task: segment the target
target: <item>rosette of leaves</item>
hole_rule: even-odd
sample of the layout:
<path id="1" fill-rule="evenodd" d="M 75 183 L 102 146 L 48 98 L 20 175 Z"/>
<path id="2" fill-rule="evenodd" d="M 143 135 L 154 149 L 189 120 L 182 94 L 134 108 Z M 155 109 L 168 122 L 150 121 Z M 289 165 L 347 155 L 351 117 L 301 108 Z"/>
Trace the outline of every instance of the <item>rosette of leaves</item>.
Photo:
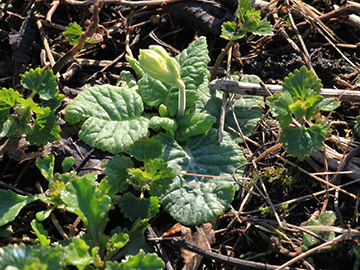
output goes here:
<path id="1" fill-rule="evenodd" d="M 300 160 L 302 160 L 320 147 L 321 147 L 323 142 L 330 132 L 330 128 L 329 123 L 321 119 L 320 111 L 330 111 L 339 106 L 339 102 L 332 98 L 325 98 L 320 95 L 322 85 L 319 79 L 314 75 L 304 66 L 288 75 L 284 80 L 283 87 L 283 92 L 280 94 L 276 93 L 272 97 L 268 97 L 270 109 L 272 113 L 278 120 L 282 129 L 279 142 L 283 143 L 288 152 Z"/>
<path id="2" fill-rule="evenodd" d="M 18 92 L 12 89 L 4 89 L 0 90 L 0 137 L 8 137 L 17 134 L 26 134 L 26 139 L 32 144 L 41 145 L 61 139 L 59 134 L 60 130 L 58 126 L 57 116 L 54 111 L 60 106 L 63 96 L 58 93 L 56 78 L 53 74 L 52 70 L 44 68 L 37 68 L 28 70 L 22 77 L 21 83 L 24 88 L 30 90 L 29 97 L 25 98 Z"/>

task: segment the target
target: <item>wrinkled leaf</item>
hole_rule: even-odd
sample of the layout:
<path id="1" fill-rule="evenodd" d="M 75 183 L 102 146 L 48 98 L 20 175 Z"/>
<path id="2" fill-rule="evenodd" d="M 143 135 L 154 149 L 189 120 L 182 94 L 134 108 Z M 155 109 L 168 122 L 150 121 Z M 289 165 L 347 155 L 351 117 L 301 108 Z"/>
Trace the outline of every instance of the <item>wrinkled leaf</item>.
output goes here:
<path id="1" fill-rule="evenodd" d="M 166 131 L 174 132 L 176 131 L 178 126 L 177 125 L 176 121 L 174 119 L 166 117 L 153 116 L 150 120 L 149 123 L 149 127 L 155 131 L 159 132 L 162 128 L 163 129 Z"/>
<path id="2" fill-rule="evenodd" d="M 194 225 L 211 221 L 218 215 L 224 212 L 232 201 L 235 189 L 233 179 L 209 178 L 201 176 L 183 175 L 179 174 L 174 180 L 169 189 L 164 195 L 160 197 L 160 201 L 165 210 L 171 214 L 175 220 L 186 225 Z M 223 143 L 219 144 L 217 141 L 217 130 L 211 129 L 204 135 L 200 135 L 190 138 L 184 146 L 180 146 L 170 137 L 166 135 L 159 135 L 155 137 L 160 140 L 164 146 L 164 152 L 163 159 L 172 167 L 174 172 L 205 175 L 224 176 L 230 176 L 235 168 L 246 161 L 239 146 L 229 136 L 225 131 Z"/>
<path id="3" fill-rule="evenodd" d="M 145 163 L 152 159 L 159 158 L 162 156 L 162 146 L 161 144 L 158 140 L 146 138 L 145 139 L 135 142 L 130 148 L 130 152 L 137 160 L 142 161 Z"/>
<path id="4" fill-rule="evenodd" d="M 124 88 L 107 85 L 101 85 L 88 88 L 79 94 L 70 105 L 67 106 L 66 113 L 66 120 L 72 123 L 77 123 L 84 120 L 85 121 L 79 133 L 79 137 L 86 143 L 93 147 L 116 154 L 127 150 L 131 144 L 148 134 L 148 120 L 140 115 L 143 113 L 143 104 L 140 96 L 136 93 L 128 88 Z"/>

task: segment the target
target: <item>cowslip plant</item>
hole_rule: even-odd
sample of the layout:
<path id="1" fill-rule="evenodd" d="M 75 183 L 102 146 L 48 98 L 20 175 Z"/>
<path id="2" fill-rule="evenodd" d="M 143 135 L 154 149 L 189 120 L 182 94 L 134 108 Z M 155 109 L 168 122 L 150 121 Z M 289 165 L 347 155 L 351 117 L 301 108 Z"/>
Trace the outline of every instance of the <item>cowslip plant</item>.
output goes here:
<path id="1" fill-rule="evenodd" d="M 216 132 L 213 126 L 219 119 L 219 113 L 221 105 L 221 95 L 208 88 L 209 79 L 207 66 L 210 60 L 205 37 L 200 37 L 178 55 L 170 60 L 173 66 L 167 68 L 167 72 L 174 72 L 175 60 L 179 67 L 180 77 L 185 87 L 185 112 L 183 116 L 178 116 L 179 94 L 178 76 L 176 71 L 171 80 L 155 77 L 134 58 L 126 57 L 138 77 L 137 85 L 133 76 L 124 72 L 120 73 L 119 87 L 110 85 L 96 86 L 83 90 L 66 109 L 66 120 L 71 123 L 83 122 L 79 135 L 84 142 L 95 148 L 110 152 L 116 155 L 107 165 L 103 172 L 108 175 L 100 188 L 110 193 L 116 190 L 123 192 L 130 186 L 137 191 L 133 194 L 122 195 L 121 200 L 125 199 L 123 209 L 127 200 L 147 209 L 140 214 L 153 216 L 159 204 L 152 197 L 157 198 L 163 208 L 179 222 L 188 225 L 193 225 L 212 220 L 225 211 L 232 201 L 236 187 L 231 177 L 233 169 L 246 161 L 240 148 L 235 139 L 236 134 L 225 134 L 223 144 L 218 144 Z M 248 137 L 257 124 L 262 112 L 258 105 L 259 99 L 253 100 L 249 97 L 241 97 L 234 103 L 234 112 L 240 125 Z M 163 154 L 149 160 L 138 157 L 134 148 L 142 139 L 151 145 L 156 144 L 143 138 L 150 136 L 161 143 Z M 177 174 L 174 179 L 167 184 L 156 185 L 156 177 L 170 178 L 169 167 Z M 123 151 L 128 152 L 137 160 L 144 164 L 144 169 L 134 168 L 133 160 L 121 155 Z M 227 120 L 227 124 L 234 126 L 232 114 Z M 127 217 L 135 219 L 134 213 L 127 212 Z M 162 62 L 166 58 L 171 56 L 161 55 Z M 217 178 L 210 178 L 203 175 L 213 175 Z M 161 194 L 156 191 L 162 185 Z M 158 170 L 165 173 L 157 174 Z"/>
<path id="2" fill-rule="evenodd" d="M 25 134 L 27 140 L 32 144 L 40 145 L 60 139 L 58 123 L 55 111 L 60 105 L 63 98 L 56 89 L 57 85 L 56 78 L 51 70 L 46 68 L 36 68 L 35 70 L 31 69 L 22 76 L 21 83 L 24 88 L 31 90 L 28 98 L 23 97 L 20 93 L 12 89 L 4 89 L 0 90 L 0 137 L 9 137 L 17 134 Z"/>
<path id="3" fill-rule="evenodd" d="M 282 129 L 279 142 L 283 143 L 288 152 L 300 160 L 302 160 L 320 147 L 330 132 L 329 123 L 321 119 L 320 115 L 320 111 L 330 111 L 339 106 L 339 102 L 331 98 L 323 98 L 320 94 L 322 85 L 319 79 L 314 75 L 304 66 L 291 73 L 284 79 L 283 88 L 283 92 L 280 94 L 277 93 L 268 98 L 270 108 L 272 113 L 278 120 Z M 293 118 L 295 119 L 296 123 L 293 123 Z"/>

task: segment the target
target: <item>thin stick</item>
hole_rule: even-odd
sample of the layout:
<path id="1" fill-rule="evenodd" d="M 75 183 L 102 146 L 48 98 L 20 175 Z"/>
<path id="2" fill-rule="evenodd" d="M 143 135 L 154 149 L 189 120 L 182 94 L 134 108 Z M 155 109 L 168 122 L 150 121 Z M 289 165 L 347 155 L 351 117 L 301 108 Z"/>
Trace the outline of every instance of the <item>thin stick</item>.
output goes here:
<path id="1" fill-rule="evenodd" d="M 216 89 L 231 93 L 246 95 L 269 96 L 262 88 L 259 84 L 254 83 L 238 82 L 234 81 L 218 80 L 214 80 L 210 82 L 209 87 L 211 89 Z M 338 97 L 340 101 L 360 102 L 360 91 L 330 89 L 328 88 L 322 88 L 320 94 L 324 97 Z M 281 85 L 277 85 L 265 84 L 265 86 L 269 89 L 271 93 L 281 93 L 283 89 Z"/>

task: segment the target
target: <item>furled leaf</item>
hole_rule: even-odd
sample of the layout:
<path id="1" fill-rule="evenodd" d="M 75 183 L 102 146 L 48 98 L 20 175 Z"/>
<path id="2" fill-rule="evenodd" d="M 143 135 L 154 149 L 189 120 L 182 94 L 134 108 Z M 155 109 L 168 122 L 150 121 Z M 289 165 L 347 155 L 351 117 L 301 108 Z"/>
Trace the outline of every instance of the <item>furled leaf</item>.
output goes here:
<path id="1" fill-rule="evenodd" d="M 69 26 L 66 27 L 64 32 L 62 33 L 69 42 L 71 46 L 73 46 L 77 44 L 80 37 L 82 33 L 82 29 L 75 21 L 74 23 L 70 23 Z"/>
<path id="2" fill-rule="evenodd" d="M 322 85 L 320 80 L 310 71 L 303 65 L 299 70 L 295 70 L 294 73 L 289 73 L 288 76 L 284 78 L 284 83 L 282 84 L 283 88 L 283 92 L 287 92 L 291 95 L 293 100 L 299 99 L 303 101 L 308 97 L 314 94 L 319 94 L 321 91 Z"/>
<path id="3" fill-rule="evenodd" d="M 77 123 L 84 120 L 85 121 L 79 133 L 79 137 L 86 143 L 93 147 L 116 154 L 127 150 L 131 144 L 148 134 L 148 120 L 140 115 L 143 113 L 143 104 L 140 95 L 127 88 L 108 85 L 101 85 L 88 88 L 79 94 L 70 105 L 67 106 L 66 115 L 66 120 L 72 123 Z"/>
<path id="4" fill-rule="evenodd" d="M 45 67 L 43 68 L 39 67 L 35 69 L 30 69 L 29 71 L 25 72 L 21 79 L 21 83 L 24 88 L 30 89 L 39 95 L 41 100 L 49 100 L 55 97 L 57 93 L 57 85 L 56 76 L 54 75 L 52 70 Z"/>
<path id="5" fill-rule="evenodd" d="M 174 132 L 176 131 L 178 126 L 177 125 L 176 121 L 174 119 L 166 117 L 153 116 L 150 120 L 149 123 L 149 127 L 155 131 L 159 132 L 162 128 L 163 129 L 166 131 Z"/>
<path id="6" fill-rule="evenodd" d="M 201 134 L 203 134 L 212 127 L 212 125 L 216 122 L 216 118 L 213 116 L 209 114 L 203 113 L 190 113 L 178 119 L 177 124 L 178 124 L 178 128 L 176 132 L 176 136 L 175 137 L 177 141 L 185 141 L 191 137 Z"/>
<path id="7" fill-rule="evenodd" d="M 134 143 L 130 148 L 130 152 L 137 160 L 142 161 L 146 163 L 150 160 L 156 158 L 160 158 L 162 155 L 162 147 L 161 143 L 157 140 L 148 138 L 145 138 Z"/>
<path id="8" fill-rule="evenodd" d="M 47 238 L 48 236 L 48 232 L 44 229 L 42 224 L 36 221 L 36 219 L 35 219 L 31 221 L 31 226 L 39 240 L 41 246 L 49 246 L 51 241 L 51 240 Z"/>
<path id="9" fill-rule="evenodd" d="M 284 127 L 282 132 L 280 136 L 280 142 L 283 143 L 288 152 L 292 154 L 292 155 L 300 160 L 304 160 L 305 156 L 310 155 L 314 151 L 315 151 L 322 146 L 322 142 L 326 139 L 326 132 L 318 125 L 314 125 L 308 128 L 303 126 L 299 127 Z"/>
<path id="10" fill-rule="evenodd" d="M 59 246 L 53 246 L 55 247 L 47 246 L 36 246 L 34 245 L 26 246 L 23 244 L 15 246 L 9 245 L 5 247 L 0 249 L 0 269 L 11 269 L 11 267 L 17 267 L 12 269 L 30 270 L 33 269 L 64 269 L 64 265 L 62 264 L 64 257 L 63 248 Z M 40 266 L 44 268 L 34 268 Z"/>
<path id="11" fill-rule="evenodd" d="M 87 227 L 95 246 L 99 244 L 99 236 L 103 231 L 107 222 L 107 214 L 111 206 L 111 199 L 107 195 L 101 194 L 101 192 L 96 189 L 97 183 L 96 183 L 96 174 L 88 174 L 73 180 L 66 185 L 66 189 L 61 190 L 61 198 L 66 205 L 67 210 L 76 214 L 80 217 Z"/>
<path id="12" fill-rule="evenodd" d="M 22 196 L 17 194 L 10 190 L 6 190 L 0 189 L 0 227 L 14 220 L 19 213 L 22 208 L 26 206 L 26 205 L 35 201 L 38 200 L 37 196 L 33 195 L 34 196 Z"/>
<path id="13" fill-rule="evenodd" d="M 180 146 L 169 136 L 162 134 L 155 137 L 161 141 L 164 146 L 164 152 L 163 159 L 172 167 L 174 172 L 181 173 L 185 173 L 185 175 L 179 174 L 174 180 L 169 189 L 164 195 L 160 197 L 160 201 L 165 210 L 171 214 L 175 220 L 186 225 L 193 225 L 211 221 L 218 215 L 224 212 L 232 201 L 235 189 L 233 179 L 221 179 L 221 176 L 230 176 L 235 168 L 246 161 L 239 146 L 229 136 L 225 131 L 223 141 L 220 145 L 217 141 L 217 130 L 211 129 L 205 134 L 192 137 L 188 140 L 184 146 Z M 219 178 L 210 178 L 202 175 L 208 175 L 219 176 Z M 199 175 L 186 175 L 186 173 Z"/>
<path id="14" fill-rule="evenodd" d="M 66 260 L 68 264 L 76 266 L 79 270 L 85 269 L 89 264 L 91 264 L 94 258 L 93 257 L 90 253 L 89 251 L 90 247 L 88 246 L 84 240 L 77 238 L 72 238 L 72 242 L 67 246 L 66 245 L 65 250 L 66 256 L 67 254 Z"/>
<path id="15" fill-rule="evenodd" d="M 159 211 L 160 206 L 159 201 L 156 197 L 152 196 L 148 198 L 139 198 L 135 197 L 131 192 L 125 193 L 120 202 L 119 205 L 123 214 L 132 221 L 134 221 L 137 219 L 149 219 L 155 216 Z"/>
<path id="16" fill-rule="evenodd" d="M 126 55 L 126 59 L 129 63 L 137 75 L 141 78 L 146 74 L 145 72 L 140 65 L 140 63 L 134 58 L 128 55 Z"/>
<path id="17" fill-rule="evenodd" d="M 113 156 L 104 166 L 103 164 L 104 169 L 103 173 L 107 176 L 105 178 L 108 184 L 110 185 L 112 192 L 116 193 L 119 192 L 126 190 L 128 186 L 129 182 L 127 181 L 129 177 L 128 169 L 134 167 L 134 165 L 131 159 L 124 156 Z"/>
<path id="18" fill-rule="evenodd" d="M 121 261 L 120 266 L 119 268 L 114 268 L 112 269 L 127 270 L 160 270 L 164 269 L 165 265 L 163 261 L 155 254 L 145 254 L 144 250 L 141 249 L 139 253 L 136 255 L 128 255 Z"/>
<path id="19" fill-rule="evenodd" d="M 222 32 L 221 37 L 227 40 L 237 40 L 242 38 L 245 34 L 245 32 L 238 33 L 236 30 L 237 30 L 237 24 L 234 22 L 224 22 L 221 27 L 222 28 Z"/>

